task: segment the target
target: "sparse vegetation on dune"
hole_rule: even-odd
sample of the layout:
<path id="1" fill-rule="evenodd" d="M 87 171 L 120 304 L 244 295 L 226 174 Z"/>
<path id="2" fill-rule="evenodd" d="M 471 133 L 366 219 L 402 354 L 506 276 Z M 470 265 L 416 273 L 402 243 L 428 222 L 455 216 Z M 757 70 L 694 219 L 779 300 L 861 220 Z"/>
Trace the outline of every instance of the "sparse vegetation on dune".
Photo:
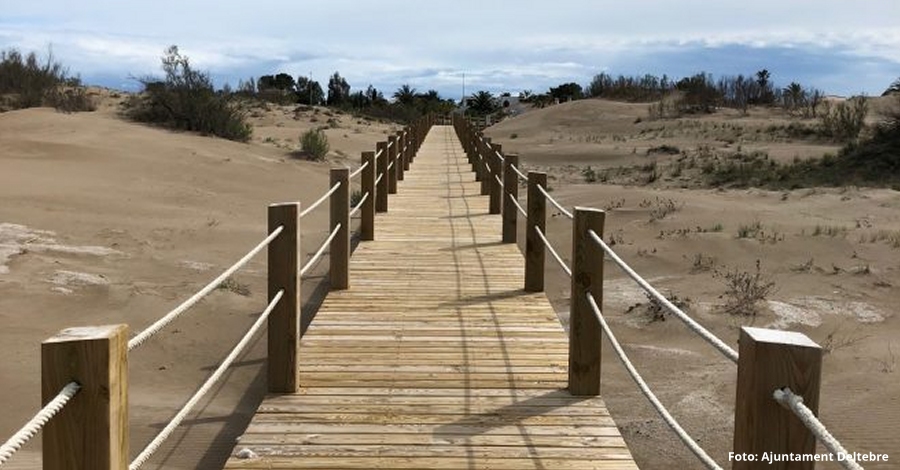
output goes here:
<path id="1" fill-rule="evenodd" d="M 97 107 L 78 77 L 69 76 L 67 69 L 50 54 L 42 64 L 34 52 L 25 55 L 14 49 L 4 51 L 0 51 L 0 111 L 45 106 L 50 106 L 64 112 L 94 111 Z"/>

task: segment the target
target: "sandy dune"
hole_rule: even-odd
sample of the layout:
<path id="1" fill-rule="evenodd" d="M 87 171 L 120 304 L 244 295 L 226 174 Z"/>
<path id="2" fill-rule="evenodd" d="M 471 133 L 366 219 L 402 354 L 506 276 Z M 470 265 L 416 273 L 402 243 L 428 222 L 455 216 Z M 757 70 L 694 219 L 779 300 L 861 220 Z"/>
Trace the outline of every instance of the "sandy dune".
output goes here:
<path id="1" fill-rule="evenodd" d="M 821 156 L 830 146 L 787 141 L 769 142 L 754 129 L 791 121 L 773 111 L 755 110 L 746 119 L 728 112 L 699 118 L 709 129 L 727 124 L 744 128 L 734 143 L 702 135 L 703 125 L 689 124 L 697 118 L 635 123 L 637 117 L 646 117 L 646 106 L 586 100 L 535 111 L 507 120 L 485 131 L 507 151 L 520 153 L 524 168 L 548 172 L 553 196 L 567 207 L 582 205 L 608 209 L 605 239 L 616 241 L 615 249 L 631 265 L 665 293 L 689 299 L 688 312 L 735 348 L 739 325 L 797 330 L 832 350 L 825 356 L 820 417 L 850 451 L 888 453 L 893 460 L 887 464 L 867 464 L 866 468 L 896 468 L 900 453 L 900 380 L 900 321 L 895 314 L 900 280 L 900 243 L 894 241 L 900 233 L 900 191 L 852 188 L 800 189 L 791 191 L 682 189 L 679 179 L 664 177 L 649 187 L 584 183 L 581 169 L 645 164 L 647 148 L 667 144 L 690 150 L 704 143 L 725 148 L 740 145 L 780 150 L 785 155 Z M 641 307 L 627 314 L 628 307 L 647 300 L 640 289 L 610 262 L 606 267 L 605 310 L 622 342 L 661 400 L 718 462 L 725 464 L 732 445 L 735 367 L 674 319 L 651 323 Z M 672 434 L 627 376 L 610 349 L 604 349 L 604 395 L 641 468 L 699 468 L 699 463 Z M 764 273 L 777 284 L 756 318 L 733 317 L 718 311 L 725 285 L 714 271 L 752 271 L 758 259 Z M 564 323 L 568 314 L 569 282 L 551 260 L 547 260 L 547 292 Z M 549 239 L 570 259 L 571 224 L 555 211 L 548 221 Z M 677 210 L 654 221 L 653 211 L 671 200 Z M 738 239 L 739 228 L 761 223 L 758 235 Z M 670 128 L 651 138 L 641 128 Z"/>
<path id="2" fill-rule="evenodd" d="M 360 150 L 372 149 L 391 127 L 370 122 L 355 132 L 350 116 L 337 116 L 338 128 L 327 130 L 332 141 L 332 162 L 308 162 L 290 157 L 301 131 L 321 123 L 310 122 L 314 110 L 294 119 L 292 108 L 273 107 L 259 116 L 254 141 L 246 144 L 151 128 L 118 119 L 115 100 L 110 97 L 97 113 L 65 115 L 46 108 L 0 113 L 0 327 L 4 332 L 0 352 L 7 360 L 0 362 L 0 436 L 8 437 L 40 407 L 39 343 L 67 326 L 128 323 L 133 332 L 146 326 L 192 294 L 265 237 L 267 204 L 282 201 L 312 202 L 326 190 L 331 165 L 357 165 Z M 130 357 L 131 387 L 132 453 L 139 451 L 193 392 L 250 325 L 265 303 L 265 256 L 260 256 L 234 277 L 239 286 L 249 288 L 249 297 L 220 289 Z M 223 385 L 177 433 L 152 461 L 161 468 L 219 468 L 261 396 L 264 351 L 257 345 L 227 376 Z M 302 223 L 305 251 L 312 253 L 327 234 L 327 209 L 311 213 Z M 9 462 L 8 468 L 39 468 L 40 442 L 38 438 Z M 327 268 L 327 257 L 304 287 L 305 300 L 321 295 L 327 284 L 321 276 Z"/>

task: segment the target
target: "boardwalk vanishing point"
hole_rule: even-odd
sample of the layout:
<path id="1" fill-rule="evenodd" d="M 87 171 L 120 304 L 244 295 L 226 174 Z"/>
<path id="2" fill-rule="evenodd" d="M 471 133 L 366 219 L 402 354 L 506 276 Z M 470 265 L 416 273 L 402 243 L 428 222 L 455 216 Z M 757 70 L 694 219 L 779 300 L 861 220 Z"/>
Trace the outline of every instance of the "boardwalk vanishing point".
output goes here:
<path id="1" fill-rule="evenodd" d="M 501 216 L 488 214 L 488 197 L 482 195 L 452 126 L 433 126 L 392 199 L 389 213 L 378 214 L 374 241 L 360 242 L 350 261 L 350 288 L 330 292 L 300 343 L 299 393 L 266 396 L 224 468 L 229 469 L 531 469 L 637 469 L 632 457 L 601 397 L 573 397 L 567 390 L 568 338 L 544 293 L 524 292 L 524 260 L 515 243 L 501 243 Z"/>

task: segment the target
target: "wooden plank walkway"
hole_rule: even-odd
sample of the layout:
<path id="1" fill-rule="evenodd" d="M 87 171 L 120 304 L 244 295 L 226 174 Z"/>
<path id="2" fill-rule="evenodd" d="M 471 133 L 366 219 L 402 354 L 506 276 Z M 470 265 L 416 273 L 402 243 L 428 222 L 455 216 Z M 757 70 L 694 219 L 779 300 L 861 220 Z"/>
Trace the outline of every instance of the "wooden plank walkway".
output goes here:
<path id="1" fill-rule="evenodd" d="M 573 397 L 566 392 L 567 337 L 545 295 L 523 292 L 524 261 L 515 244 L 500 243 L 500 216 L 488 214 L 488 198 L 482 195 L 451 126 L 434 126 L 390 203 L 389 212 L 376 218 L 376 241 L 361 243 L 351 259 L 351 289 L 331 292 L 301 342 L 301 392 L 295 395 L 271 395 L 263 401 L 225 469 L 410 469 L 633 469 L 637 468 L 602 399 Z M 237 459 L 237 451 L 249 447 L 259 458 Z"/>

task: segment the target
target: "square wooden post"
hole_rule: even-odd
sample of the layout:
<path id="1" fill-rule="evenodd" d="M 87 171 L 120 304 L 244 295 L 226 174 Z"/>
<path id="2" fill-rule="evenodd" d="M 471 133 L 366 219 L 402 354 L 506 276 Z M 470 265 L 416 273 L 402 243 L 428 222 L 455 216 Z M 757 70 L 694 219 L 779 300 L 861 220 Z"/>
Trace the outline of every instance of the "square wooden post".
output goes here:
<path id="1" fill-rule="evenodd" d="M 820 346 L 801 333 L 749 327 L 742 327 L 740 331 L 735 414 L 734 454 L 754 454 L 757 461 L 735 460 L 732 468 L 736 470 L 759 469 L 793 469 L 812 470 L 816 462 L 769 462 L 760 460 L 763 453 L 778 454 L 814 454 L 816 450 L 816 438 L 791 411 L 781 406 L 773 397 L 773 391 L 787 386 L 797 395 L 801 396 L 805 405 L 817 416 L 823 352 Z"/>
<path id="2" fill-rule="evenodd" d="M 349 168 L 337 168 L 330 171 L 330 187 L 340 182 L 340 186 L 330 197 L 330 233 L 337 229 L 337 233 L 331 241 L 329 250 L 330 270 L 330 288 L 336 290 L 343 290 L 349 288 L 349 262 L 350 254 L 349 205 L 350 195 Z"/>
<path id="3" fill-rule="evenodd" d="M 299 218 L 300 202 L 272 204 L 268 208 L 268 232 L 271 233 L 282 225 L 283 231 L 268 245 L 268 300 L 271 301 L 279 291 L 284 290 L 283 296 L 268 317 L 268 392 L 273 393 L 294 393 L 299 389 L 298 368 L 300 329 L 300 302 L 301 282 L 299 274 L 300 232 Z"/>
<path id="4" fill-rule="evenodd" d="M 500 214 L 502 206 L 502 186 L 500 182 L 503 178 L 503 169 L 500 155 L 502 155 L 502 148 L 501 144 L 493 144 L 488 146 L 488 159 L 491 163 L 492 172 L 490 176 L 489 209 L 489 214 Z"/>
<path id="5" fill-rule="evenodd" d="M 361 190 L 363 195 L 369 194 L 362 206 L 361 211 L 360 238 L 364 241 L 369 241 L 374 240 L 375 199 L 375 177 L 376 171 L 375 164 L 374 152 L 368 151 L 362 153 L 362 164 L 368 164 L 362 171 L 361 176 Z"/>
<path id="6" fill-rule="evenodd" d="M 403 181 L 405 177 L 404 173 L 406 165 L 406 141 L 405 132 L 401 130 L 402 131 L 397 131 L 397 143 L 398 147 L 396 168 L 398 181 Z"/>
<path id="7" fill-rule="evenodd" d="M 493 169 L 490 164 L 490 148 L 491 138 L 482 135 L 479 140 L 477 153 L 480 155 L 481 175 L 481 180 L 480 195 L 489 195 L 492 179 L 492 173 Z"/>
<path id="8" fill-rule="evenodd" d="M 398 146 L 397 135 L 392 135 L 388 137 L 389 142 L 388 145 L 388 164 L 389 168 L 386 177 L 388 181 L 388 194 L 396 194 L 397 190 L 397 181 L 398 167 L 397 160 Z"/>
<path id="9" fill-rule="evenodd" d="M 535 231 L 535 226 L 546 234 L 546 202 L 545 198 L 538 188 L 540 186 L 546 189 L 547 173 L 529 172 L 528 177 L 527 200 L 527 209 L 528 217 L 526 223 L 525 280 L 525 291 L 532 292 L 539 292 L 544 290 L 545 245 Z"/>
<path id="10" fill-rule="evenodd" d="M 517 223 L 519 212 L 512 200 L 518 200 L 518 176 L 514 170 L 519 165 L 519 157 L 515 154 L 510 154 L 505 156 L 504 167 L 504 181 L 502 221 L 502 241 L 505 243 L 516 243 L 517 239 Z"/>
<path id="11" fill-rule="evenodd" d="M 376 144 L 377 154 L 377 163 L 376 184 L 376 212 L 387 212 L 389 200 L 388 195 L 388 159 L 387 142 L 379 142 Z"/>
<path id="12" fill-rule="evenodd" d="M 601 336 L 602 328 L 586 297 L 589 292 L 602 309 L 603 288 L 603 266 L 604 252 L 588 234 L 591 229 L 599 236 L 603 236 L 605 213 L 599 209 L 576 207 L 574 213 L 572 240 L 572 269 L 569 332 L 569 363 L 568 390 L 572 395 L 583 396 L 595 396 L 600 394 L 601 372 Z"/>
<path id="13" fill-rule="evenodd" d="M 42 384 L 42 404 L 46 405 L 70 382 L 77 382 L 81 388 L 62 410 L 46 424 L 42 432 L 43 470 L 89 469 L 94 470 L 126 470 L 129 464 L 128 401 L 127 325 L 68 328 L 41 344 Z"/>

